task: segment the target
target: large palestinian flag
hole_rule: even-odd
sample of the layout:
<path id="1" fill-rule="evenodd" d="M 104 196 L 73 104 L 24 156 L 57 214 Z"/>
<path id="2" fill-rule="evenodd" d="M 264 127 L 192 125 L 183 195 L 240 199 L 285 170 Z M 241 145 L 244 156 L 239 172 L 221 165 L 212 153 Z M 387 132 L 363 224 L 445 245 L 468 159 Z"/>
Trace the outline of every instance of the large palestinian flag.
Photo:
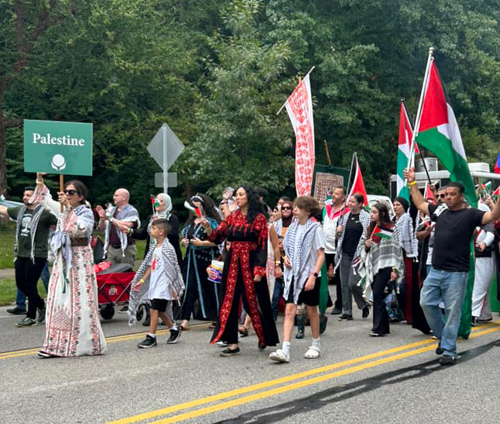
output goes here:
<path id="1" fill-rule="evenodd" d="M 404 170 L 408 167 L 412 135 L 413 132 L 411 126 L 403 100 L 401 103 L 399 133 L 397 162 L 397 190 L 398 196 L 405 198 L 409 201 L 410 197 L 408 187 L 405 183 L 403 175 Z"/>
<path id="2" fill-rule="evenodd" d="M 426 148 L 436 155 L 436 156 L 450 173 L 450 180 L 461 182 L 465 187 L 465 196 L 471 206 L 477 207 L 477 199 L 474 184 L 467 164 L 467 160 L 462 140 L 453 110 L 446 98 L 444 88 L 437 69 L 432 59 L 430 67 L 427 85 L 424 90 L 424 98 L 420 124 L 418 130 L 418 135 L 416 139 L 420 147 Z"/>

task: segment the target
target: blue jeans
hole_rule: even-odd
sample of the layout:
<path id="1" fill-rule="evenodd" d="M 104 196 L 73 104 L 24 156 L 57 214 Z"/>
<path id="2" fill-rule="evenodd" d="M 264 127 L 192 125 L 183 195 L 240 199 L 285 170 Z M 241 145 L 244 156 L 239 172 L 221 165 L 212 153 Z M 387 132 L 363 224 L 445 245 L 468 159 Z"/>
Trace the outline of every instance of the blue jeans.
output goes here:
<path id="1" fill-rule="evenodd" d="M 421 291 L 420 304 L 424 312 L 426 318 L 434 334 L 440 341 L 440 345 L 445 354 L 457 357 L 456 346 L 456 341 L 460 324 L 463 304 L 465 297 L 468 275 L 466 272 L 451 272 L 439 270 L 432 268 L 425 281 Z M 445 306 L 445 315 L 443 321 L 443 316 L 439 307 L 439 302 L 443 302 Z"/>
<path id="2" fill-rule="evenodd" d="M 17 308 L 22 310 L 26 310 L 26 297 L 24 293 L 20 290 L 18 288 L 16 298 L 16 306 Z M 47 261 L 41 275 L 41 279 L 44 285 L 46 291 L 48 294 L 48 287 L 50 279 L 49 263 Z"/>
<path id="3" fill-rule="evenodd" d="M 278 308 L 280 300 L 283 295 L 284 286 L 284 282 L 282 278 L 277 278 L 275 281 L 274 290 L 272 298 L 272 312 L 274 320 L 275 321 L 277 320 L 278 312 Z"/>

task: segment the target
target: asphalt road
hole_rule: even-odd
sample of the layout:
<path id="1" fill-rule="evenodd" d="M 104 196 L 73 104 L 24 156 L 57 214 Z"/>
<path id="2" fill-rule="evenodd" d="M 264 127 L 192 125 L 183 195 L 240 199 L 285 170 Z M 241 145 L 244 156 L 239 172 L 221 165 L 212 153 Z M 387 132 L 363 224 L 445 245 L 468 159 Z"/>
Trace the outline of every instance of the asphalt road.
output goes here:
<path id="1" fill-rule="evenodd" d="M 230 358 L 220 358 L 220 347 L 208 345 L 211 332 L 206 323 L 195 323 L 191 331 L 184 333 L 177 345 L 166 345 L 166 330 L 160 330 L 158 347 L 144 351 L 135 346 L 144 338 L 143 326 L 128 328 L 125 315 L 119 314 L 102 324 L 109 343 L 109 354 L 99 357 L 40 359 L 35 355 L 44 338 L 44 325 L 20 329 L 13 326 L 20 318 L 7 315 L 6 308 L 0 308 L 0 423 L 169 423 L 178 422 L 201 423 L 378 423 L 497 423 L 500 412 L 498 389 L 500 353 L 500 325 L 495 323 L 475 328 L 470 339 L 459 343 L 460 359 L 456 366 L 441 368 L 434 353 L 435 341 L 404 324 L 392 325 L 390 336 L 376 339 L 369 338 L 370 320 L 362 320 L 359 311 L 352 322 L 338 322 L 337 317 L 329 315 L 330 321 L 322 340 L 322 355 L 317 361 L 302 358 L 310 343 L 310 331 L 306 329 L 306 339 L 292 342 L 292 360 L 290 364 L 271 363 L 267 358 L 270 348 L 260 353 L 254 334 L 241 340 L 242 355 Z"/>

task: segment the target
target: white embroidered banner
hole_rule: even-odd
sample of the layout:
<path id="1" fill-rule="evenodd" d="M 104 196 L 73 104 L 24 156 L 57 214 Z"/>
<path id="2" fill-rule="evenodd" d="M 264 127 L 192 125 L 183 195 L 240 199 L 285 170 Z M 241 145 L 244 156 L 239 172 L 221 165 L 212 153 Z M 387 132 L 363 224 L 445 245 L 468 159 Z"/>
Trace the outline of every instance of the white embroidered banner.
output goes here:
<path id="1" fill-rule="evenodd" d="M 314 128 L 312 102 L 310 80 L 308 74 L 298 85 L 288 99 L 285 105 L 290 119 L 292 123 L 296 137 L 295 160 L 295 176 L 296 190 L 298 196 L 311 195 L 313 175 L 314 175 L 315 155 Z"/>

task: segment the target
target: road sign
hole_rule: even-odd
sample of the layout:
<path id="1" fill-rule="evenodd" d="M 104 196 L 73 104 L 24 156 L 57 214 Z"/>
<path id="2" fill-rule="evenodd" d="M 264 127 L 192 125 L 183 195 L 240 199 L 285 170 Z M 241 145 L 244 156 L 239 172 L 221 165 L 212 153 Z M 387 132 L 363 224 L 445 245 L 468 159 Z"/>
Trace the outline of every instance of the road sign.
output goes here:
<path id="1" fill-rule="evenodd" d="M 164 136 L 166 136 L 167 144 L 167 162 L 167 171 L 184 150 L 184 145 L 178 138 L 168 125 L 164 123 L 153 139 L 152 139 L 147 148 L 148 151 L 158 164 L 164 171 L 164 151 L 163 144 Z"/>
<path id="2" fill-rule="evenodd" d="M 155 136 L 148 145 L 147 150 L 164 171 L 163 176 L 163 182 L 164 192 L 167 193 L 169 185 L 167 171 L 183 151 L 185 146 L 183 144 L 178 138 L 168 125 L 165 122 Z M 156 183 L 156 175 L 155 177 L 155 185 Z"/>
<path id="3" fill-rule="evenodd" d="M 88 123 L 62 122 L 56 121 L 24 120 L 24 172 L 42 172 L 72 175 L 92 175 L 92 124 Z"/>
<path id="4" fill-rule="evenodd" d="M 168 187 L 173 187 L 171 188 L 177 187 L 178 183 L 177 177 L 177 173 L 172 173 L 170 171 L 167 175 L 167 179 Z M 155 173 L 155 187 L 164 187 L 164 174 L 162 173 Z"/>

